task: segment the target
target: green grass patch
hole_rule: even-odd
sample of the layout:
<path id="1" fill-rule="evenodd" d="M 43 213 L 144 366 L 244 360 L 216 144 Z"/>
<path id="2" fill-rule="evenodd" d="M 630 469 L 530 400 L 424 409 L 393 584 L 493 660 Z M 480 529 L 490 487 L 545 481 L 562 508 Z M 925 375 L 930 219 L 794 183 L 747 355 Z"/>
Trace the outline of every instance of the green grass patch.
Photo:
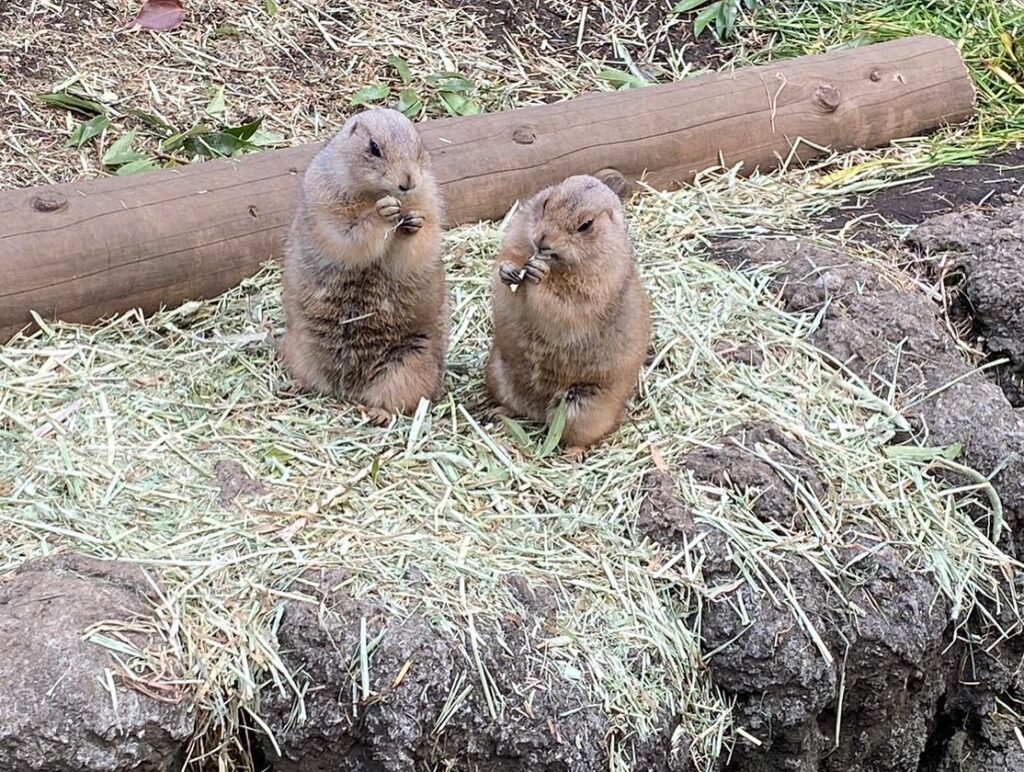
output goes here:
<path id="1" fill-rule="evenodd" d="M 806 0 L 798 2 L 760 4 L 753 18 L 745 18 L 741 35 L 741 59 L 752 64 L 889 41 L 914 35 L 933 34 L 955 41 L 974 79 L 978 93 L 977 116 L 968 126 L 950 127 L 932 136 L 899 143 L 901 163 L 867 164 L 863 172 L 879 179 L 891 179 L 938 165 L 973 163 L 979 155 L 1006 148 L 1024 140 L 1024 4 L 1018 0 L 927 0 L 915 3 L 904 0 Z"/>

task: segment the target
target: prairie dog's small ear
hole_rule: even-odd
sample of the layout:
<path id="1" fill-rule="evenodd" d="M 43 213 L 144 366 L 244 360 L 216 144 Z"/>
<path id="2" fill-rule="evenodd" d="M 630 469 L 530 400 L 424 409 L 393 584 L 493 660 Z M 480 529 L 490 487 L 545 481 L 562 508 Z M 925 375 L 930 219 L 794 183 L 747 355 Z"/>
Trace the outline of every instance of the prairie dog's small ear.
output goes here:
<path id="1" fill-rule="evenodd" d="M 356 119 L 351 121 L 350 127 L 347 133 L 347 136 L 353 136 L 361 127 L 360 122 Z"/>

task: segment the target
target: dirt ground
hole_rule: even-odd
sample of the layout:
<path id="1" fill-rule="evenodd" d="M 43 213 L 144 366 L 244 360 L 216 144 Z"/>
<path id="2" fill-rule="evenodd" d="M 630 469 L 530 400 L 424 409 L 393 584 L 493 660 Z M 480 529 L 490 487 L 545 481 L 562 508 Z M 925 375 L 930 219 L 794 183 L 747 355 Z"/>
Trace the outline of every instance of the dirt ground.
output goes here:
<path id="1" fill-rule="evenodd" d="M 837 230 L 857 220 L 854 232 L 864 236 L 883 222 L 911 225 L 920 224 L 929 218 L 965 207 L 986 205 L 992 208 L 1007 203 L 1024 193 L 1024 149 L 1014 149 L 984 158 L 973 165 L 937 168 L 921 175 L 922 179 L 898 185 L 868 196 L 848 201 L 822 218 L 822 227 L 829 230 Z"/>

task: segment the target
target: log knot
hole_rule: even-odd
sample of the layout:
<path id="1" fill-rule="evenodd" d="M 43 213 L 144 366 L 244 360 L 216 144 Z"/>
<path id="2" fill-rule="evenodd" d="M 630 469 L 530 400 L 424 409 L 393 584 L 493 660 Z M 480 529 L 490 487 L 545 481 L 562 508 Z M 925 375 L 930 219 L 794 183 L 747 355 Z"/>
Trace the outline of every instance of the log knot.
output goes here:
<path id="1" fill-rule="evenodd" d="M 36 211 L 46 213 L 52 213 L 65 210 L 68 206 L 68 200 L 62 195 L 55 192 L 49 192 L 34 196 L 30 200 L 32 208 Z"/>
<path id="2" fill-rule="evenodd" d="M 596 172 L 593 176 L 598 179 L 615 192 L 618 197 L 624 202 L 629 199 L 633 191 L 632 185 L 628 179 L 616 169 L 612 168 L 606 168 Z"/>
<path id="3" fill-rule="evenodd" d="M 835 112 L 841 104 L 841 94 L 835 87 L 826 84 L 822 84 L 817 87 L 814 96 L 814 101 L 820 108 L 827 112 Z"/>
<path id="4" fill-rule="evenodd" d="M 526 126 L 522 126 L 515 129 L 512 136 L 514 141 L 519 144 L 528 145 L 533 143 L 536 138 L 536 134 L 533 128 Z"/>

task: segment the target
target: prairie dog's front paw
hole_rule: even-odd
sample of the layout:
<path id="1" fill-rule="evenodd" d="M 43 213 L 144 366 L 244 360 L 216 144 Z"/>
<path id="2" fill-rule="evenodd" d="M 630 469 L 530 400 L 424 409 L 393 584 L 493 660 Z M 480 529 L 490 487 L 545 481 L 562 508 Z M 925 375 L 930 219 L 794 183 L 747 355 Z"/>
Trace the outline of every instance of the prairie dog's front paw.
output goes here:
<path id="1" fill-rule="evenodd" d="M 376 210 L 379 216 L 385 220 L 392 221 L 401 216 L 401 206 L 399 200 L 391 196 L 384 196 L 376 202 Z"/>
<path id="2" fill-rule="evenodd" d="M 550 266 L 545 262 L 540 260 L 532 259 L 524 266 L 524 278 L 534 284 L 539 284 L 547 277 L 550 272 Z"/>
<path id="3" fill-rule="evenodd" d="M 406 214 L 401 218 L 398 224 L 399 229 L 404 233 L 409 234 L 413 234 L 419 231 L 422 227 L 424 223 L 424 215 L 420 212 L 414 211 Z"/>
<path id="4" fill-rule="evenodd" d="M 523 270 L 513 262 L 509 261 L 503 261 L 499 267 L 499 277 L 502 283 L 510 287 L 521 283 L 524 278 Z"/>

